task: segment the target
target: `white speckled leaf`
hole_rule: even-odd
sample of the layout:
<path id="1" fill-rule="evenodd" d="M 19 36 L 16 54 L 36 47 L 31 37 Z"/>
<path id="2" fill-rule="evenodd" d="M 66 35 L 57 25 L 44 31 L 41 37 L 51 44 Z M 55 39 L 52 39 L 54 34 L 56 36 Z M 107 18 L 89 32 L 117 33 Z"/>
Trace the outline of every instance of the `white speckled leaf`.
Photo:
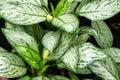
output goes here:
<path id="1" fill-rule="evenodd" d="M 3 54 L 0 54 L 0 77 L 13 78 L 19 77 L 24 75 L 26 73 L 27 69 L 25 66 L 25 65 L 22 59 L 21 58 L 14 54 L 4 52 Z"/>
<path id="2" fill-rule="evenodd" d="M 98 36 L 98 34 L 96 30 L 91 27 L 90 27 L 85 26 L 81 27 L 79 32 L 81 33 L 85 33 L 93 36 Z"/>
<path id="3" fill-rule="evenodd" d="M 58 17 L 53 18 L 52 23 L 55 27 L 60 28 L 60 29 L 65 31 L 71 33 L 75 32 L 78 28 L 79 25 L 79 21 L 75 15 L 70 14 L 66 14 Z"/>
<path id="4" fill-rule="evenodd" d="M 41 61 L 39 53 L 30 48 L 22 46 L 16 46 L 15 48 L 19 55 L 32 67 L 36 69 L 40 69 L 40 65 Z"/>
<path id="5" fill-rule="evenodd" d="M 78 64 L 78 68 L 83 68 L 92 63 L 98 60 L 99 60 L 103 59 L 107 57 L 105 53 L 104 52 L 100 50 L 92 44 L 90 43 L 86 43 L 79 45 L 79 46 L 78 50 L 79 48 L 79 58 L 80 56 Z"/>
<path id="6" fill-rule="evenodd" d="M 89 65 L 89 67 L 93 72 L 104 80 L 120 80 L 117 68 L 115 65 L 116 65 L 111 58 L 107 57 L 109 58 L 104 59 L 106 60 L 98 61 L 96 62 L 91 65 Z"/>
<path id="7" fill-rule="evenodd" d="M 80 10 L 79 10 L 78 14 L 81 16 L 83 16 L 91 20 L 95 20 L 93 21 L 99 20 L 103 20 L 109 18 L 113 16 L 119 12 L 120 12 L 120 1 L 118 0 L 94 0 L 90 2 L 85 4 L 85 6 L 84 4 Z"/>
<path id="8" fill-rule="evenodd" d="M 6 0 L 4 2 L 3 0 L 0 7 L 1 11 L 0 9 L 0 15 L 5 19 L 10 22 L 15 23 L 13 24 L 28 25 L 38 23 L 43 21 L 46 20 L 46 14 L 43 9 L 42 10 L 40 3 L 41 5 L 40 0 L 8 0 L 8 1 Z"/>
<path id="9" fill-rule="evenodd" d="M 112 33 L 107 25 L 104 21 L 93 21 L 92 24 L 92 28 L 94 28 L 96 30 L 98 35 L 96 36 L 97 35 L 94 36 L 96 41 L 97 41 L 98 45 L 102 48 L 107 48 L 112 46 L 113 42 L 113 37 Z"/>
<path id="10" fill-rule="evenodd" d="M 62 61 L 64 65 L 62 65 L 66 67 L 65 68 L 71 71 L 76 72 L 77 72 L 77 66 L 79 58 L 79 56 L 77 52 L 77 48 L 76 47 L 72 47 L 64 54 L 66 55 L 63 55 L 62 59 L 61 57 L 61 61 Z"/>
<path id="11" fill-rule="evenodd" d="M 28 76 L 24 76 L 17 79 L 18 80 L 30 80 L 32 79 Z"/>
<path id="12" fill-rule="evenodd" d="M 42 43 L 46 49 L 47 48 L 50 52 L 51 53 L 52 53 L 54 49 L 55 49 L 58 44 L 61 34 L 60 31 L 55 32 L 51 31 L 52 32 L 48 32 L 44 37 L 43 36 Z"/>
<path id="13" fill-rule="evenodd" d="M 38 52 L 39 52 L 37 43 L 35 39 L 34 38 L 23 31 L 19 30 L 7 29 L 2 29 L 2 31 L 9 42 L 13 47 L 18 46 L 24 46 L 29 47 L 33 49 Z"/>
<path id="14" fill-rule="evenodd" d="M 108 54 L 112 59 L 115 59 L 113 60 L 117 63 L 120 63 L 120 49 L 118 48 L 106 48 L 108 49 L 104 49 L 104 52 Z"/>
<path id="15" fill-rule="evenodd" d="M 49 58 L 48 56 L 49 60 L 55 60 L 61 57 L 62 57 L 62 54 L 63 56 L 65 52 L 69 49 L 71 45 L 73 40 L 74 40 L 75 36 L 75 34 L 69 34 L 65 32 L 62 32 L 61 36 L 59 40 L 59 42 L 57 46 L 54 50 L 49 56 Z"/>

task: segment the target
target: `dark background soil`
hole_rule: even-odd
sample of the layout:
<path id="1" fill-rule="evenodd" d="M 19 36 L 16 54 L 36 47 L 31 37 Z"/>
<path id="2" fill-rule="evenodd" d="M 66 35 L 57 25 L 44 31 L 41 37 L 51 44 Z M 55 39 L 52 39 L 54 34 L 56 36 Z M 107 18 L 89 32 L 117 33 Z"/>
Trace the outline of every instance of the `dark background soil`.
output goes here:
<path id="1" fill-rule="evenodd" d="M 112 32 L 114 37 L 113 47 L 115 47 L 120 48 L 120 13 L 111 18 L 104 21 L 108 24 L 108 25 Z M 7 41 L 5 37 L 0 30 L 0 46 L 8 50 L 9 52 L 12 48 Z M 68 71 L 63 69 L 64 70 L 60 70 L 56 67 L 54 67 L 50 69 L 48 73 L 56 74 L 66 76 L 68 76 Z M 84 75 L 79 75 L 75 74 L 80 78 L 80 80 L 87 78 L 90 78 L 96 80 L 102 80 L 94 74 Z M 88 19 L 81 17 L 79 17 L 80 21 L 80 24 L 81 26 L 86 25 L 84 26 L 89 25 L 90 25 L 90 21 Z M 2 19 L 0 19 L 0 28 L 4 27 L 4 20 Z M 57 4 L 56 0 L 52 0 L 53 2 L 53 3 Z M 94 39 L 91 39 L 92 42 L 96 43 Z"/>

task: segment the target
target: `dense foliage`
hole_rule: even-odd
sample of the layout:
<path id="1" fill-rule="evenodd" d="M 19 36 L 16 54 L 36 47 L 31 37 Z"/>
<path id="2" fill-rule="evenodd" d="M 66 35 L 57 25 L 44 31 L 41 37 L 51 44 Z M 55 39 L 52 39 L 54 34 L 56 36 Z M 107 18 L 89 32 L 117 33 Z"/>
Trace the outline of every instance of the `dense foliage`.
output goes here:
<path id="1" fill-rule="evenodd" d="M 10 44 L 13 48 L 12 52 L 4 50 L 1 46 L 0 51 L 0 77 L 13 78 L 17 78 L 17 80 L 80 80 L 73 74 L 87 74 L 94 73 L 102 79 L 107 80 L 120 80 L 120 64 L 119 66 L 120 60 L 120 49 L 112 47 L 113 41 L 113 36 L 107 24 L 103 20 L 109 19 L 115 15 L 120 12 L 120 0 L 60 0 L 56 6 L 51 2 L 47 0 L 0 0 L 0 15 L 5 21 L 5 27 L 1 29 L 6 38 Z M 53 66 L 56 66 L 61 69 L 67 69 L 69 72 L 69 76 L 65 77 L 58 75 L 47 74 L 47 70 Z M 91 26 L 80 26 L 81 21 L 79 20 L 78 16 L 81 16 L 91 20 Z M 93 36 L 99 46 L 94 46 L 94 44 L 88 41 L 91 36 Z M 41 25 L 41 23 L 44 24 L 45 25 Z"/>

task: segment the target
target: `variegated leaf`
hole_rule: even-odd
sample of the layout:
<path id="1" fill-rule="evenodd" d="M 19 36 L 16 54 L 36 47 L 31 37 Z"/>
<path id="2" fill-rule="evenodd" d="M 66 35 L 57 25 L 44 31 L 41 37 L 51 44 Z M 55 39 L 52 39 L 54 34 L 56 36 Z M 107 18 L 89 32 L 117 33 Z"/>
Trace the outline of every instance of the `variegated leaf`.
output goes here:
<path id="1" fill-rule="evenodd" d="M 120 63 L 120 49 L 118 48 L 106 48 L 108 49 L 104 49 L 104 52 L 109 55 L 112 59 L 115 59 L 113 60 L 117 63 Z"/>
<path id="2" fill-rule="evenodd" d="M 16 24 L 25 25 L 29 25 L 41 22 L 45 20 L 46 20 L 46 14 L 42 8 L 41 5 L 41 0 L 3 0 L 5 1 L 1 0 L 2 3 L 1 3 L 0 7 L 1 11 L 0 9 L 0 14 L 3 18 L 12 23 Z"/>
<path id="3" fill-rule="evenodd" d="M 9 52 L 8 51 L 1 47 L 0 48 L 0 54 L 5 52 Z"/>
<path id="4" fill-rule="evenodd" d="M 48 56 L 49 60 L 55 60 L 60 58 L 61 56 L 62 58 L 62 54 L 63 56 L 65 52 L 69 49 L 71 45 L 73 40 L 74 40 L 75 36 L 75 34 L 69 34 L 64 32 L 62 33 L 57 46 L 54 50 L 49 56 L 49 58 Z"/>
<path id="5" fill-rule="evenodd" d="M 93 36 L 98 36 L 98 34 L 96 30 L 95 29 L 91 27 L 84 26 L 82 27 L 81 27 L 79 32 L 81 33 L 85 33 Z"/>
<path id="6" fill-rule="evenodd" d="M 30 80 L 32 79 L 28 76 L 24 76 L 17 79 L 18 80 Z"/>
<path id="7" fill-rule="evenodd" d="M 40 51 L 42 51 L 43 48 L 42 43 L 42 38 L 44 34 L 44 32 L 42 28 L 40 28 L 42 27 L 38 25 L 40 24 L 31 25 L 27 26 L 23 26 L 22 24 L 22 26 L 13 24 L 8 22 L 5 22 L 5 27 L 9 29 L 11 29 L 23 31 L 30 35 L 30 36 L 34 37 L 34 38 L 36 41 L 38 45 Z"/>
<path id="8" fill-rule="evenodd" d="M 79 21 L 75 15 L 71 14 L 67 14 L 57 17 L 53 18 L 52 23 L 55 27 L 60 28 L 60 29 L 65 31 L 71 33 L 75 32 L 78 28 L 79 24 Z"/>
<path id="9" fill-rule="evenodd" d="M 77 73 L 77 66 L 79 58 L 79 56 L 77 52 L 77 47 L 71 47 L 65 54 L 64 56 L 63 54 L 63 58 L 62 56 L 61 60 L 63 63 L 64 64 L 63 67 L 65 66 L 65 68 L 76 73 Z"/>
<path id="10" fill-rule="evenodd" d="M 24 75 L 26 73 L 27 69 L 25 66 L 25 65 L 22 59 L 18 56 L 14 54 L 12 54 L 8 52 L 3 52 L 5 53 L 1 53 L 0 56 L 0 77 L 13 78 L 19 77 Z"/>
<path id="11" fill-rule="evenodd" d="M 59 40 L 61 36 L 61 32 L 59 31 L 55 32 L 51 31 L 52 32 L 48 32 L 44 37 L 43 36 L 42 43 L 46 49 L 47 48 L 50 52 L 51 54 L 53 51 L 57 46 L 59 42 Z"/>
<path id="12" fill-rule="evenodd" d="M 119 76 L 118 71 L 115 65 L 116 65 L 111 58 L 107 57 L 109 58 L 104 59 L 106 60 L 97 61 L 91 65 L 89 65 L 89 67 L 94 73 L 100 77 L 105 80 L 120 80 Z"/>
<path id="13" fill-rule="evenodd" d="M 18 46 L 24 46 L 29 47 L 33 49 L 38 52 L 39 52 L 37 43 L 35 39 L 34 38 L 23 31 L 19 30 L 7 29 L 2 29 L 2 31 L 9 42 L 13 47 Z"/>
<path id="14" fill-rule="evenodd" d="M 78 64 L 78 68 L 82 68 L 85 67 L 90 64 L 98 60 L 99 60 L 103 59 L 107 57 L 105 53 L 101 50 L 100 50 L 93 45 L 94 44 L 89 43 L 86 43 L 79 45 L 78 49 L 79 51 L 79 58 L 80 56 Z"/>
<path id="15" fill-rule="evenodd" d="M 71 10 L 74 10 L 77 5 L 77 3 L 76 5 L 77 0 L 60 0 L 55 9 L 55 14 L 56 18 L 58 16 L 64 15 L 62 14 L 67 14 L 71 12 Z M 72 6 L 74 7 L 71 7 Z"/>
<path id="16" fill-rule="evenodd" d="M 86 67 L 89 65 L 95 62 L 95 61 L 103 59 L 107 57 L 106 54 L 94 46 L 90 43 L 83 43 L 85 44 L 77 45 L 73 46 L 69 48 L 66 52 L 61 58 L 62 59 L 58 60 L 58 62 L 61 61 L 61 63 L 57 65 L 61 68 L 65 68 L 73 72 L 80 74 L 89 74 L 92 72 Z"/>
<path id="17" fill-rule="evenodd" d="M 96 30 L 98 35 L 96 36 L 97 35 L 94 36 L 98 44 L 101 48 L 107 48 L 112 46 L 113 42 L 113 36 L 109 28 L 105 22 L 101 21 L 93 21 L 92 23 L 92 27 Z"/>
<path id="18" fill-rule="evenodd" d="M 79 78 L 74 74 L 70 72 L 69 71 L 69 75 L 71 79 L 72 80 L 79 80 Z"/>
<path id="19" fill-rule="evenodd" d="M 34 50 L 27 47 L 21 46 L 16 46 L 15 48 L 19 55 L 32 67 L 36 69 L 40 69 L 41 58 L 40 57 L 39 53 Z"/>
<path id="20" fill-rule="evenodd" d="M 90 2 L 83 5 L 81 9 L 80 7 L 80 9 L 77 13 L 81 16 L 83 16 L 91 20 L 97 21 L 98 20 L 103 20 L 111 17 L 120 12 L 120 1 L 118 0 L 94 0 Z"/>
<path id="21" fill-rule="evenodd" d="M 60 76 L 54 75 L 56 76 L 51 75 L 47 75 L 48 77 L 41 75 L 42 76 L 35 77 L 30 80 L 71 80 L 67 78 L 66 77 Z"/>

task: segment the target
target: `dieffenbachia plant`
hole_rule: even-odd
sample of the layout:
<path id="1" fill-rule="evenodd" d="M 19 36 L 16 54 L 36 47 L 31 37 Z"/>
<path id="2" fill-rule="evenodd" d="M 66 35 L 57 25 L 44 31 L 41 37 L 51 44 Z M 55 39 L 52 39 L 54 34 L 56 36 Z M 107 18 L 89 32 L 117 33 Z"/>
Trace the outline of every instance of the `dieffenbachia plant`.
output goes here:
<path id="1" fill-rule="evenodd" d="M 60 0 L 56 6 L 51 2 L 47 0 L 0 0 L 0 14 L 1 18 L 6 20 L 5 23 L 5 28 L 2 28 L 2 31 L 10 44 L 14 48 L 11 52 L 4 49 L 0 47 L 0 77 L 13 78 L 20 77 L 16 80 L 80 80 L 73 73 L 80 74 L 89 74 L 94 73 L 100 77 L 105 80 L 120 80 L 119 74 L 120 72 L 119 67 L 120 49 L 116 48 L 112 48 L 113 40 L 113 36 L 107 24 L 103 20 L 107 19 L 115 15 L 120 12 L 120 0 Z M 64 68 L 70 71 L 69 74 L 69 78 L 63 77 L 63 76 L 47 74 L 47 70 L 55 64 L 59 69 Z M 91 26 L 79 26 L 80 22 L 78 16 L 82 16 L 87 18 L 87 19 L 91 20 Z M 91 42 L 87 42 L 91 35 L 94 37 L 99 47 L 94 46 Z M 41 23 L 44 24 L 45 25 L 41 25 Z"/>

